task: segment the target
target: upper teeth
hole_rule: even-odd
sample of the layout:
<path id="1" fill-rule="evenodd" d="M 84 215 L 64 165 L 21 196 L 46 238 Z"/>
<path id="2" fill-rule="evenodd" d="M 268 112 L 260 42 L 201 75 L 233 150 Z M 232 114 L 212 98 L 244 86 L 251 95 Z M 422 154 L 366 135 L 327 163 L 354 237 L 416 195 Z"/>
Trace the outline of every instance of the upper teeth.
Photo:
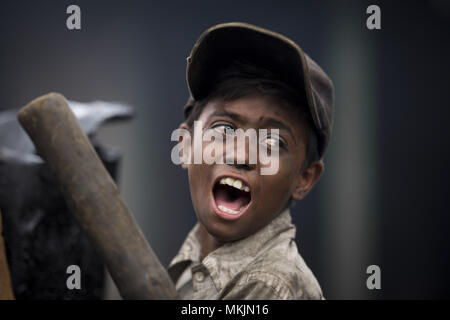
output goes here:
<path id="1" fill-rule="evenodd" d="M 250 191 L 249 187 L 244 184 L 241 180 L 232 178 L 230 177 L 225 177 L 220 180 L 220 184 L 225 184 L 246 192 L 248 192 Z"/>

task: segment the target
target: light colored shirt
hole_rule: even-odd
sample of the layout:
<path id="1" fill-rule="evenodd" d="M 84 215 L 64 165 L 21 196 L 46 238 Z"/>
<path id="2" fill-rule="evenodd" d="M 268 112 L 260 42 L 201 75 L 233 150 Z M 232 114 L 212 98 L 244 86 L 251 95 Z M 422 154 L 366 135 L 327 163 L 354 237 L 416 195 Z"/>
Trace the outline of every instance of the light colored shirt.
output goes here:
<path id="1" fill-rule="evenodd" d="M 201 247 L 199 239 L 199 224 L 197 223 L 188 235 L 179 251 L 170 264 L 168 270 L 170 275 L 176 286 L 177 291 L 181 299 L 234 299 L 238 300 L 247 299 L 323 299 L 322 291 L 315 277 L 300 255 L 295 242 L 296 229 L 291 220 L 290 211 L 286 210 L 259 231 L 243 239 L 225 244 L 212 252 L 201 261 Z"/>

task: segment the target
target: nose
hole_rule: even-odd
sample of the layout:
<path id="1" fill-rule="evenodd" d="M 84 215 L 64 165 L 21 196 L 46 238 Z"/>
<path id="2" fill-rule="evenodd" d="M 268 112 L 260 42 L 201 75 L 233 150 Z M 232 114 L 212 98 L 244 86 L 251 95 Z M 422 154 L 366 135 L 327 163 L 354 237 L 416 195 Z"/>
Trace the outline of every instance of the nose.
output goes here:
<path id="1" fill-rule="evenodd" d="M 245 143 L 237 141 L 239 139 L 234 139 L 234 149 L 232 145 L 227 145 L 226 155 L 225 153 L 226 164 L 240 170 L 250 171 L 256 169 L 257 165 L 257 145 L 251 143 L 250 139 L 245 139 Z"/>
<path id="2" fill-rule="evenodd" d="M 255 169 L 256 167 L 256 165 L 254 164 L 245 164 L 231 163 L 227 162 L 226 164 L 229 166 L 234 167 L 236 169 L 244 171 L 251 171 Z"/>

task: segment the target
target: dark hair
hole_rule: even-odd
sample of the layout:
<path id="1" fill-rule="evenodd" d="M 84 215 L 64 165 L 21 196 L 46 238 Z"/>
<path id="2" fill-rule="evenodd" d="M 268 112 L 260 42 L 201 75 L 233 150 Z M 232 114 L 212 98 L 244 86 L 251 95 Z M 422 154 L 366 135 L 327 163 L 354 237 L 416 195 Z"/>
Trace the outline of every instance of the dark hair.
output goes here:
<path id="1" fill-rule="evenodd" d="M 214 99 L 220 99 L 226 102 L 230 102 L 246 96 L 257 94 L 269 96 L 283 103 L 291 109 L 306 128 L 307 144 L 305 158 L 301 170 L 307 168 L 312 164 L 320 159 L 318 149 L 318 139 L 314 127 L 313 121 L 307 106 L 305 95 L 297 92 L 286 83 L 278 78 L 275 74 L 268 70 L 244 61 L 234 61 L 231 65 L 226 68 L 220 73 L 212 87 L 211 93 L 207 97 L 197 101 L 191 100 L 192 104 L 185 109 L 185 124 L 190 128 L 192 128 L 194 121 L 197 120 L 208 102 Z"/>

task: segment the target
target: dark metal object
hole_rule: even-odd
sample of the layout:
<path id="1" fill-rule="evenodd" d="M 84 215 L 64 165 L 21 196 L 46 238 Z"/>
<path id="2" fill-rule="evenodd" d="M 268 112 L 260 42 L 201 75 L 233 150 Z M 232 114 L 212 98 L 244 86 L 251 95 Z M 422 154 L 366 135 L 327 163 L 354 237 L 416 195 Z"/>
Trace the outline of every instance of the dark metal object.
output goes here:
<path id="1" fill-rule="evenodd" d="M 4 235 L 14 292 L 17 299 L 101 299 L 104 294 L 105 271 L 101 258 L 74 217 L 69 211 L 59 188 L 44 162 L 35 152 L 33 144 L 17 121 L 17 110 L 11 110 L 0 113 L 0 208 L 3 214 Z M 106 102 L 80 103 L 70 101 L 70 106 L 76 115 L 84 132 L 94 139 L 94 135 L 101 123 L 130 118 L 133 113 L 132 108 L 122 104 Z M 92 140 L 97 153 L 110 174 L 115 178 L 121 155 L 114 150 L 103 146 Z M 67 266 L 74 264 L 81 268 L 81 290 L 68 290 L 65 281 L 69 275 L 66 272 Z"/>
<path id="2" fill-rule="evenodd" d="M 31 102 L 19 111 L 18 117 L 19 121 L 32 140 L 38 153 L 46 162 L 51 172 L 59 184 L 69 207 L 92 240 L 101 255 L 111 274 L 123 298 L 128 299 L 176 299 L 176 292 L 173 284 L 169 276 L 144 238 L 133 217 L 126 207 L 114 182 L 99 159 L 87 137 L 80 128 L 78 122 L 63 96 L 59 94 L 51 93 Z"/>

